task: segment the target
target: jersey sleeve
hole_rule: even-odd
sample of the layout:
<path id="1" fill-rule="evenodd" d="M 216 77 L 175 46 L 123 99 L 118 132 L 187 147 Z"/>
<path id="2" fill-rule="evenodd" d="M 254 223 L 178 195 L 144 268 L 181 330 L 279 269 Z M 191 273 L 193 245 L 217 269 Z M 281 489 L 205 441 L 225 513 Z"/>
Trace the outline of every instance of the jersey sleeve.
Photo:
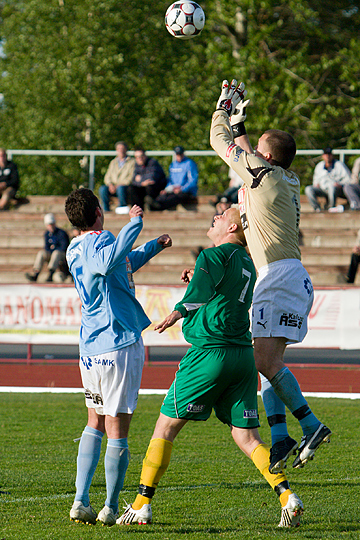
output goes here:
<path id="1" fill-rule="evenodd" d="M 112 273 L 119 263 L 123 262 L 125 256 L 129 254 L 133 244 L 141 231 L 143 224 L 141 217 L 135 217 L 124 227 L 121 230 L 115 240 L 113 240 L 114 236 L 110 233 L 99 235 L 94 243 L 94 252 L 90 260 L 89 257 L 89 265 L 93 271 L 105 275 Z"/>
<path id="2" fill-rule="evenodd" d="M 210 141 L 211 145 L 216 152 L 231 169 L 240 176 L 241 180 L 248 186 L 252 188 L 256 188 L 267 174 L 273 171 L 273 167 L 267 162 L 254 154 L 250 154 L 245 151 L 239 146 L 234 143 L 229 118 L 225 111 L 218 110 L 213 113 L 210 135 Z"/>
<path id="3" fill-rule="evenodd" d="M 223 265 L 216 263 L 214 259 L 215 256 L 212 249 L 210 248 L 201 252 L 196 262 L 194 273 L 183 298 L 180 302 L 175 305 L 174 310 L 179 311 L 184 318 L 190 313 L 198 309 L 209 301 L 214 295 L 216 291 L 216 286 L 222 279 L 224 272 Z M 205 251 L 212 251 L 211 255 Z"/>
<path id="4" fill-rule="evenodd" d="M 131 251 L 128 255 L 131 265 L 133 273 L 135 272 L 145 264 L 153 257 L 157 254 L 162 251 L 162 246 L 157 241 L 157 239 L 155 239 L 142 245 Z"/>

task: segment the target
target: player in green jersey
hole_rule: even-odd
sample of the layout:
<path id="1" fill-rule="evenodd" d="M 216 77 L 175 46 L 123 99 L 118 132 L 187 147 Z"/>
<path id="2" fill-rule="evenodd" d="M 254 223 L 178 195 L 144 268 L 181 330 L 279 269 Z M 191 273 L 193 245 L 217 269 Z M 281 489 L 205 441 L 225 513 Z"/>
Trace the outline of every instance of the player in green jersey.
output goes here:
<path id="1" fill-rule="evenodd" d="M 133 504 L 127 506 L 123 515 L 117 520 L 117 524 L 150 523 L 152 518 L 151 501 L 157 486 L 169 463 L 174 439 L 189 420 L 206 420 L 214 409 L 216 416 L 224 423 L 229 425 L 233 439 L 242 451 L 251 459 L 280 498 L 282 509 L 280 527 L 298 526 L 303 509 L 302 501 L 291 491 L 286 476 L 282 473 L 274 475 L 269 472 L 269 448 L 261 439 L 258 432 L 257 379 L 249 326 L 249 312 L 256 275 L 254 266 L 245 249 L 246 244 L 238 209 L 230 208 L 215 219 L 207 234 L 216 247 L 205 249 L 198 257 L 194 271 L 184 270 L 182 280 L 189 284 L 182 300 L 168 317 L 155 328 L 161 333 L 184 317 L 183 328 L 184 337 L 192 346 L 181 361 L 176 376 L 164 401 L 143 464 L 138 495 Z"/>

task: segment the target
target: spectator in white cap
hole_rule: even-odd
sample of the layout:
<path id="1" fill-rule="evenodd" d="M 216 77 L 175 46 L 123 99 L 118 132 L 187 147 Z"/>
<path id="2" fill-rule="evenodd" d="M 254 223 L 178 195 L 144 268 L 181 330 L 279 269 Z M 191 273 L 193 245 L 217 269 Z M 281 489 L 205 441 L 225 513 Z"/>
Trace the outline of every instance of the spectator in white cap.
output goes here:
<path id="1" fill-rule="evenodd" d="M 44 223 L 46 227 L 46 230 L 44 234 L 44 248 L 38 252 L 34 262 L 33 271 L 25 274 L 26 278 L 31 282 L 36 282 L 45 262 L 48 262 L 48 274 L 46 282 L 52 282 L 54 273 L 60 266 L 64 270 L 60 273 L 63 282 L 66 278 L 67 273 L 64 269 L 66 268 L 66 250 L 69 244 L 69 238 L 66 232 L 56 226 L 55 214 L 49 213 L 44 216 Z"/>

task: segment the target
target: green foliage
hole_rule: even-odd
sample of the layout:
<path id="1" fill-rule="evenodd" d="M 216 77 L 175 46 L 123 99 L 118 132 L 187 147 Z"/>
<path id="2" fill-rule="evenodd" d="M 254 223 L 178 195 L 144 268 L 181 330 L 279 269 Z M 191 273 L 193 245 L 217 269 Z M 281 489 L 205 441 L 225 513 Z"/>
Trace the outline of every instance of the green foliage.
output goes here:
<path id="1" fill-rule="evenodd" d="M 249 459 L 240 452 L 232 440 L 229 430 L 213 416 L 206 422 L 189 422 L 176 439 L 170 465 L 157 490 L 153 502 L 153 524 L 148 526 L 101 527 L 98 523 L 95 527 L 69 522 L 69 512 L 75 492 L 76 457 L 79 444 L 72 441 L 80 436 L 86 421 L 86 410 L 82 394 L 1 394 L 0 399 L 1 410 L 5 411 L 0 422 L 2 439 L 0 492 L 1 538 L 15 540 L 44 540 L 91 540 L 145 536 L 150 540 L 178 539 L 203 540 L 217 536 L 226 539 L 258 540 L 282 539 L 294 533 L 298 539 L 355 539 L 360 537 L 359 512 L 359 438 L 353 422 L 359 414 L 357 401 L 337 399 L 309 399 L 310 406 L 333 430 L 332 443 L 319 450 L 314 461 L 301 470 L 288 469 L 289 483 L 304 502 L 305 511 L 300 528 L 292 531 L 277 530 L 281 509 L 277 498 Z M 137 492 L 142 461 L 159 412 L 162 396 L 141 396 L 133 419 L 129 437 L 131 459 L 120 498 L 132 502 Z M 91 503 L 99 512 L 106 497 L 104 473 L 105 439 L 101 456 L 91 489 Z M 266 441 L 271 440 L 262 405 L 260 406 L 261 436 Z M 299 440 L 300 434 L 298 423 L 289 415 L 288 421 L 290 433 Z"/>
<path id="2" fill-rule="evenodd" d="M 357 148 L 360 117 L 358 104 L 360 95 L 359 56 L 360 10 L 356 0 L 333 0 L 330 10 L 328 0 L 230 0 L 225 3 L 218 0 L 206 0 L 202 5 L 206 14 L 206 26 L 199 37 L 186 41 L 173 39 L 164 27 L 164 14 L 169 2 L 146 0 L 128 0 L 126 4 L 111 0 L 50 0 L 0 1 L 0 36 L 5 54 L 0 60 L 3 99 L 0 109 L 0 140 L 3 147 L 23 149 L 112 149 L 116 140 L 125 139 L 131 148 L 138 143 L 150 150 L 169 150 L 180 143 L 189 149 L 209 149 L 209 128 L 211 116 L 224 78 L 244 80 L 248 87 L 251 104 L 248 110 L 248 131 L 254 144 L 262 131 L 270 127 L 288 130 L 295 136 L 299 148 L 321 148 L 328 145 L 338 148 Z M 68 161 L 31 158 L 21 170 L 23 192 L 29 194 L 67 193 L 72 185 L 82 183 L 80 168 L 76 160 Z M 227 184 L 227 170 L 219 160 L 199 160 L 201 191 L 215 191 Z M 103 171 L 97 169 L 97 183 L 101 183 Z M 306 177 L 313 164 L 309 162 Z"/>

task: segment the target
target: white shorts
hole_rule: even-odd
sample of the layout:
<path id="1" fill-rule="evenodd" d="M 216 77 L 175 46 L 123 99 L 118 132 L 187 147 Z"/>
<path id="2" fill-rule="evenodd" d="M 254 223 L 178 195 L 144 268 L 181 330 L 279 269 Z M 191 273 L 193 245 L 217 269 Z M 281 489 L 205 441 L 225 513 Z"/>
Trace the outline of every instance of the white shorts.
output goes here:
<path id="1" fill-rule="evenodd" d="M 97 414 L 102 415 L 109 415 L 115 418 L 118 413 L 123 413 L 132 414 L 136 408 L 141 380 L 143 367 L 145 357 L 142 337 L 136 342 L 127 347 L 111 352 L 89 357 L 81 357 L 79 362 L 82 381 L 85 392 L 85 400 L 87 408 L 94 408 Z"/>
<path id="2" fill-rule="evenodd" d="M 254 289 L 252 315 L 252 337 L 282 337 L 287 338 L 287 343 L 297 343 L 303 341 L 307 333 L 307 319 L 313 303 L 314 296 L 312 282 L 307 272 L 300 261 L 296 259 L 287 259 L 277 261 L 261 268 Z"/>

